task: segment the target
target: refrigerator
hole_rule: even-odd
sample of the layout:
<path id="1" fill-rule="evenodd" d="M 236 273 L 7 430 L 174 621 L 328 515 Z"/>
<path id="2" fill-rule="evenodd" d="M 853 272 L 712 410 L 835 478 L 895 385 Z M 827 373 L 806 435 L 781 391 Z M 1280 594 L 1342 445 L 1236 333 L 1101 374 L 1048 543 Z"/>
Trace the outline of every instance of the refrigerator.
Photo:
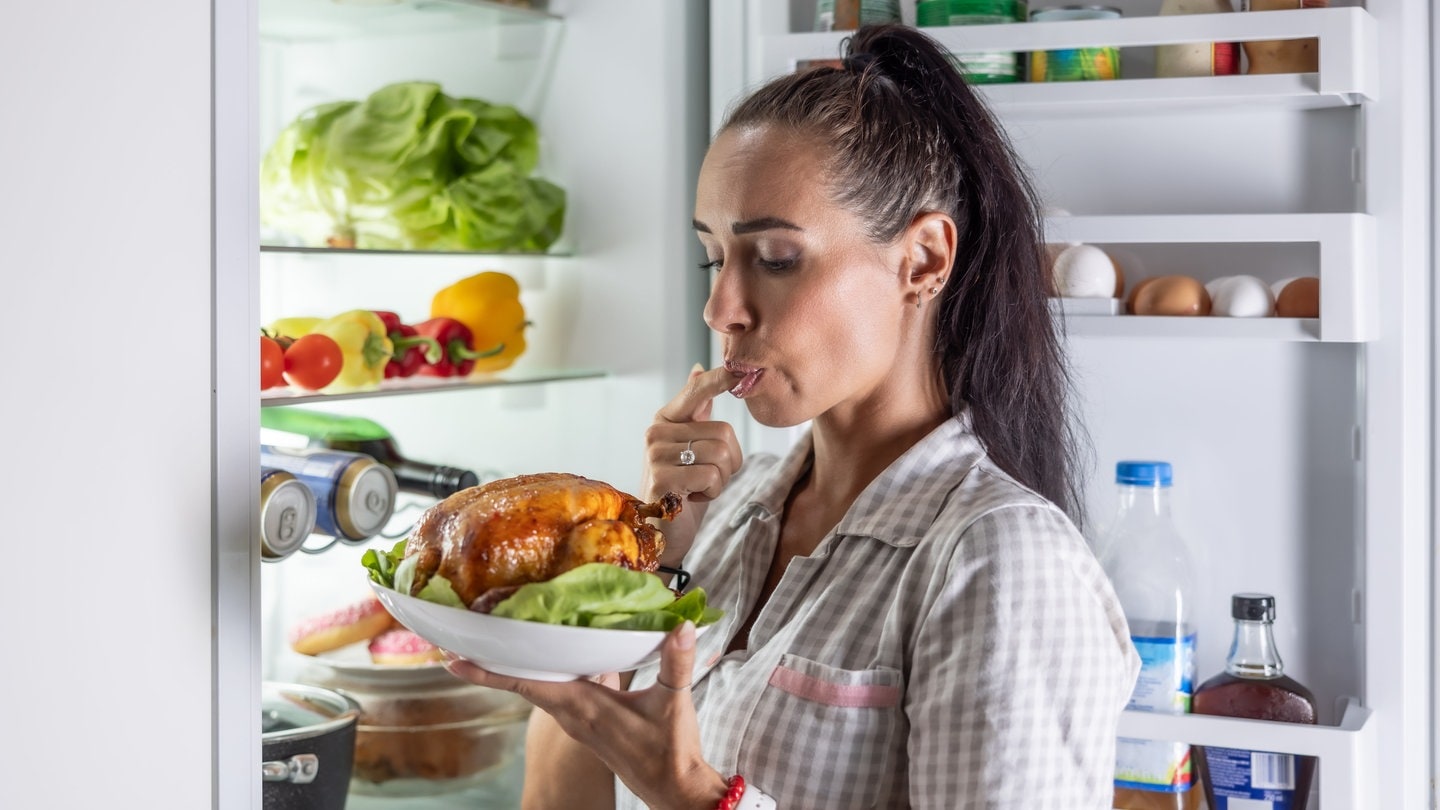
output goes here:
<path id="1" fill-rule="evenodd" d="M 358 555 L 386 538 L 263 562 L 256 542 L 258 446 L 260 409 L 285 405 L 370 418 L 389 428 L 408 457 L 474 469 L 482 479 L 557 469 L 635 487 L 644 428 L 696 363 L 717 358 L 700 317 L 709 283 L 688 221 L 699 160 L 728 103 L 759 82 L 807 60 L 837 57 L 844 32 L 815 32 L 816 3 L 805 0 L 551 0 L 538 9 L 474 0 L 385 4 L 274 0 L 204 4 L 154 0 L 140 5 L 78 9 L 31 4 L 0 10 L 0 97 L 16 122 L 1 139 L 14 159 L 0 198 L 0 267 L 16 335 L 45 335 L 47 351 L 19 351 L 7 391 L 15 432 L 3 489 L 19 558 L 43 554 L 0 592 L 18 654 L 0 673 L 11 700 L 0 712 L 2 806 L 260 807 L 259 684 L 302 673 L 283 636 L 299 617 L 365 593 Z M 1116 0 L 1118 20 L 959 26 L 926 29 L 954 52 L 1120 47 L 1119 80 L 991 85 L 982 89 L 1047 205 L 1047 241 L 1097 244 L 1119 262 L 1129 282 L 1165 274 L 1321 278 L 1319 318 L 1165 318 L 1058 311 L 1093 452 L 1087 479 L 1087 537 L 1098 542 L 1115 507 L 1114 462 L 1139 456 L 1173 463 L 1176 520 L 1196 554 L 1199 677 L 1220 671 L 1230 638 L 1229 594 L 1257 590 L 1277 596 L 1276 638 L 1289 673 L 1317 695 L 1317 727 L 1126 712 L 1123 735 L 1320 757 L 1312 808 L 1431 807 L 1434 769 L 1433 345 L 1433 16 L 1428 3 L 1376 0 L 1285 11 L 1161 17 L 1158 0 Z M 562 239 L 543 255 L 338 251 L 262 243 L 256 167 L 278 131 L 307 107 L 416 78 L 522 110 L 540 128 L 539 174 L 567 190 Z M 255 329 L 273 319 L 373 307 L 420 320 L 435 289 L 490 268 L 516 277 L 530 321 L 530 348 L 501 380 L 342 397 L 257 395 Z M 1310 38 L 1320 40 L 1318 72 L 1153 79 L 1156 44 Z M 719 401 L 715 415 L 733 421 L 747 452 L 782 452 L 799 432 L 757 426 L 736 402 Z M 406 800 L 355 797 L 352 807 L 506 806 L 503 792 Z M 403 496 L 386 532 L 399 534 L 428 502 Z"/>

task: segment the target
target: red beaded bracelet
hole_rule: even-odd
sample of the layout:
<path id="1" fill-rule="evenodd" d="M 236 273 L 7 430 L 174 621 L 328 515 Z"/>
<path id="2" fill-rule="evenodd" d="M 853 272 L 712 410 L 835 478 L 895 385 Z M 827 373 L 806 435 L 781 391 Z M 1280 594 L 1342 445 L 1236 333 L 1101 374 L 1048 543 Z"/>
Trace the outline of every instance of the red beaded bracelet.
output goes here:
<path id="1" fill-rule="evenodd" d="M 727 781 L 727 793 L 718 803 L 716 810 L 735 810 L 745 790 L 745 781 L 741 775 L 736 774 Z"/>

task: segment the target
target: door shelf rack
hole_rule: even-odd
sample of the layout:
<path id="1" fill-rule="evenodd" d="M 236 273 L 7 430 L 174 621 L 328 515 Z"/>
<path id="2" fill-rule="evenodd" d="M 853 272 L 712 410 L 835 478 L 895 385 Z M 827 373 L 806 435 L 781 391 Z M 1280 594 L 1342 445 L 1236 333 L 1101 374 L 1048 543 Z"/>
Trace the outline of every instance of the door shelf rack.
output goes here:
<path id="1" fill-rule="evenodd" d="M 999 84 L 981 86 L 1001 117 L 1036 115 L 1096 114 L 1119 110 L 1167 113 L 1178 107 L 1248 106 L 1287 107 L 1298 109 L 1350 106 L 1378 98 L 1377 28 L 1374 18 L 1362 8 L 1347 7 L 1242 13 L 1137 17 L 1124 19 L 933 27 L 921 29 L 953 52 L 980 51 L 1027 52 L 1098 46 L 1137 47 L 1205 41 L 1235 42 L 1316 37 L 1320 42 L 1318 73 L 1301 74 L 1129 79 L 1107 81 Z M 762 77 L 793 71 L 801 62 L 839 58 L 847 31 L 762 36 L 751 71 Z"/>
<path id="2" fill-rule="evenodd" d="M 1319 251 L 1317 274 L 1321 281 L 1320 318 L 1311 319 L 1191 317 L 1187 318 L 1067 315 L 1067 332 L 1076 336 L 1177 337 L 1238 337 L 1296 341 L 1363 342 L 1378 338 L 1378 318 L 1375 221 L 1372 215 L 1353 213 L 1316 213 L 1304 214 L 1149 215 L 1048 217 L 1044 226 L 1049 243 L 1126 244 L 1208 244 L 1314 243 Z"/>
<path id="3" fill-rule="evenodd" d="M 1321 775 L 1312 789 L 1312 804 L 1318 798 L 1320 807 L 1365 808 L 1373 791 L 1365 789 L 1379 777 L 1375 725 L 1371 711 L 1352 696 L 1339 701 L 1339 724 L 1332 726 L 1317 726 L 1190 714 L 1174 715 L 1129 711 L 1123 712 L 1119 727 L 1119 736 L 1135 739 L 1182 742 L 1189 744 L 1318 757 L 1317 773 Z"/>

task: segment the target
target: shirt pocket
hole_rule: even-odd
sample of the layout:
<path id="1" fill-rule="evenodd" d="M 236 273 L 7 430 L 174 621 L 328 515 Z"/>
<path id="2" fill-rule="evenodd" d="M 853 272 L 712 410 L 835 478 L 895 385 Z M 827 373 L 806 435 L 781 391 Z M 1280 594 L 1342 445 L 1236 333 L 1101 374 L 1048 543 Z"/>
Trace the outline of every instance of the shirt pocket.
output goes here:
<path id="1" fill-rule="evenodd" d="M 759 789 L 771 792 L 770 781 L 776 780 L 773 791 L 800 805 L 810 807 L 870 807 L 893 786 L 902 719 L 903 676 L 899 670 L 885 667 L 863 670 L 843 669 L 786 653 L 774 667 L 747 724 L 740 761 L 742 775 L 749 766 Z"/>

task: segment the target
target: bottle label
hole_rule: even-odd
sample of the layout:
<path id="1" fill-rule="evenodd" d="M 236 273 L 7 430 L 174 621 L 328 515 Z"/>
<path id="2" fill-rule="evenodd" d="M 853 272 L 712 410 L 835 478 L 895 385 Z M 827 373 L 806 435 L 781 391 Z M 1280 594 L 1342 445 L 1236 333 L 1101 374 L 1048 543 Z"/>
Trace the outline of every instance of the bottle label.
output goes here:
<path id="1" fill-rule="evenodd" d="M 1127 709 L 1172 714 L 1188 713 L 1194 686 L 1196 635 L 1192 633 L 1182 637 L 1131 637 L 1141 659 L 1141 669 Z M 1194 784 L 1189 744 L 1121 738 L 1117 742 L 1117 763 L 1115 781 L 1116 787 L 1167 792 L 1188 791 Z"/>
<path id="2" fill-rule="evenodd" d="M 1267 753 L 1215 747 L 1205 747 L 1205 760 L 1215 799 L 1215 807 L 1211 810 L 1298 810 L 1295 798 L 1297 770 L 1297 758 L 1291 755 Z"/>

